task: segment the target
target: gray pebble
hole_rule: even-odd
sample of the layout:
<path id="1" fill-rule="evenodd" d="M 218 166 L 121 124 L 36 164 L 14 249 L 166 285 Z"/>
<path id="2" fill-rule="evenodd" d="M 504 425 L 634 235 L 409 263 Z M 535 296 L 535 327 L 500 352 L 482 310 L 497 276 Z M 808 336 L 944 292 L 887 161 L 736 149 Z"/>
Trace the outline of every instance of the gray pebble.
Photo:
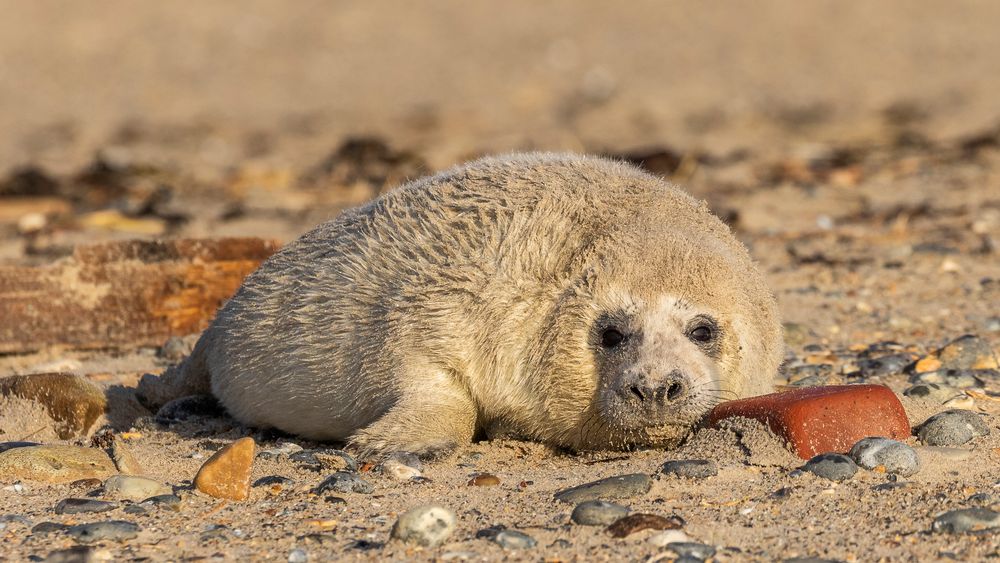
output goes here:
<path id="1" fill-rule="evenodd" d="M 687 557 L 699 560 L 705 560 L 715 555 L 716 550 L 713 546 L 692 542 L 674 542 L 667 544 L 666 548 L 676 553 L 681 557 Z"/>
<path id="2" fill-rule="evenodd" d="M 953 409 L 936 414 L 925 421 L 918 429 L 918 436 L 923 443 L 934 446 L 948 446 L 961 445 L 978 436 L 986 436 L 989 432 L 989 428 L 980 416 L 971 411 L 959 409 Z"/>
<path id="3" fill-rule="evenodd" d="M 493 537 L 493 541 L 505 549 L 526 549 L 535 547 L 538 543 L 535 539 L 525 533 L 514 530 L 501 530 Z"/>
<path id="4" fill-rule="evenodd" d="M 881 492 L 886 491 L 891 491 L 908 488 L 912 488 L 912 483 L 905 481 L 889 481 L 872 487 L 873 491 Z"/>
<path id="5" fill-rule="evenodd" d="M 298 444 L 291 442 L 282 442 L 274 447 L 262 450 L 256 456 L 263 459 L 279 459 L 283 457 L 287 457 L 303 451 L 303 448 Z"/>
<path id="6" fill-rule="evenodd" d="M 588 500 L 628 498 L 641 496 L 647 494 L 653 484 L 651 478 L 645 474 L 628 474 L 630 475 L 615 476 L 573 487 L 555 493 L 555 499 L 568 503 L 576 503 Z"/>
<path id="7" fill-rule="evenodd" d="M 989 509 L 977 507 L 955 510 L 944 513 L 935 518 L 932 527 L 933 532 L 954 534 L 979 531 L 1000 528 L 1000 513 Z"/>
<path id="8" fill-rule="evenodd" d="M 180 497 L 172 494 L 164 494 L 150 497 L 142 501 L 140 504 L 152 506 L 157 506 L 175 511 L 180 511 L 182 500 Z"/>
<path id="9" fill-rule="evenodd" d="M 629 509 L 623 506 L 610 502 L 599 500 L 589 500 L 578 504 L 574 509 L 571 515 L 571 520 L 577 524 L 588 526 L 606 526 L 610 524 L 629 513 Z"/>
<path id="10" fill-rule="evenodd" d="M 913 362 L 913 356 L 907 353 L 893 354 L 874 358 L 860 359 L 857 364 L 862 378 L 876 378 L 894 375 L 902 373 L 907 366 Z"/>
<path id="11" fill-rule="evenodd" d="M 306 563 L 308 560 L 308 556 L 305 550 L 301 549 L 293 549 L 289 554 L 287 559 L 288 563 Z"/>
<path id="12" fill-rule="evenodd" d="M 371 494 L 374 490 L 374 486 L 370 483 L 362 479 L 358 474 L 345 471 L 338 471 L 321 482 L 313 491 L 317 494 L 321 494 L 329 491 L 343 493 L 348 493 L 353 492 L 365 494 Z"/>
<path id="13" fill-rule="evenodd" d="M 982 505 L 987 506 L 993 504 L 993 497 L 989 493 L 981 492 L 972 495 L 967 498 L 967 502 L 974 504 Z"/>
<path id="14" fill-rule="evenodd" d="M 965 395 L 959 390 L 950 386 L 934 383 L 919 383 L 904 390 L 903 393 L 906 397 L 925 399 L 938 404 L 942 404 L 951 399 Z"/>
<path id="15" fill-rule="evenodd" d="M 937 352 L 937 356 L 941 361 L 944 369 L 969 369 L 985 363 L 995 366 L 997 362 L 997 358 L 989 343 L 976 335 L 966 334 L 948 343 Z"/>
<path id="16" fill-rule="evenodd" d="M 301 467 L 315 471 L 319 471 L 333 469 L 343 470 L 347 472 L 357 472 L 359 468 L 357 461 L 351 456 L 342 450 L 332 449 L 322 449 L 320 450 L 304 450 L 289 455 L 289 459 L 299 463 Z"/>
<path id="17" fill-rule="evenodd" d="M 111 521 L 104 521 L 72 526 L 67 529 L 68 533 L 80 542 L 85 543 L 90 543 L 108 540 L 113 541 L 122 541 L 132 539 L 138 536 L 139 528 L 135 523 L 125 521 L 113 520 Z"/>
<path id="18" fill-rule="evenodd" d="M 660 468 L 660 473 L 667 476 L 679 476 L 679 477 L 700 479 L 717 475 L 718 471 L 717 464 L 711 460 L 694 459 L 684 460 L 668 461 Z"/>
<path id="19" fill-rule="evenodd" d="M 849 455 L 860 467 L 870 470 L 882 465 L 888 473 L 906 476 L 912 475 L 920 470 L 920 461 L 914 449 L 904 443 L 886 438 L 878 437 L 868 437 L 859 441 L 851 448 Z"/>
<path id="20" fill-rule="evenodd" d="M 41 535 L 48 534 L 54 532 L 61 532 L 66 530 L 69 526 L 65 524 L 55 522 L 45 521 L 46 522 L 41 522 L 32 527 L 31 533 Z"/>
<path id="21" fill-rule="evenodd" d="M 142 477 L 121 475 L 114 475 L 106 480 L 103 486 L 105 494 L 112 496 L 118 496 L 129 500 L 140 501 L 153 496 L 164 494 L 172 494 L 172 487 L 154 480 Z"/>
<path id="22" fill-rule="evenodd" d="M 823 478 L 835 481 L 840 481 L 850 479 L 857 471 L 857 466 L 851 458 L 845 455 L 828 453 L 818 455 L 812 458 L 804 465 L 803 469 Z"/>
<path id="23" fill-rule="evenodd" d="M 97 560 L 95 556 L 94 551 L 90 546 L 75 546 L 67 549 L 57 550 L 49 553 L 45 559 L 45 563 L 86 563 Z"/>
<path id="24" fill-rule="evenodd" d="M 81 498 L 69 498 L 61 500 L 56 506 L 54 510 L 58 514 L 95 513 L 113 510 L 117 506 L 115 503 L 93 499 Z"/>
<path id="25" fill-rule="evenodd" d="M 392 537 L 407 543 L 415 543 L 427 547 L 433 547 L 445 541 L 454 531 L 456 524 L 456 516 L 451 510 L 437 505 L 425 505 L 413 508 L 402 514 L 394 525 L 391 532 Z"/>
<path id="26" fill-rule="evenodd" d="M 285 486 L 295 483 L 292 479 L 278 475 L 268 475 L 260 478 L 253 482 L 252 486 L 257 487 L 278 485 Z"/>
<path id="27" fill-rule="evenodd" d="M 981 389 L 985 387 L 984 380 L 992 380 L 1000 376 L 1000 372 L 993 369 L 973 369 L 953 370 L 940 370 L 919 374 L 910 378 L 911 383 L 932 383 L 959 389 Z"/>

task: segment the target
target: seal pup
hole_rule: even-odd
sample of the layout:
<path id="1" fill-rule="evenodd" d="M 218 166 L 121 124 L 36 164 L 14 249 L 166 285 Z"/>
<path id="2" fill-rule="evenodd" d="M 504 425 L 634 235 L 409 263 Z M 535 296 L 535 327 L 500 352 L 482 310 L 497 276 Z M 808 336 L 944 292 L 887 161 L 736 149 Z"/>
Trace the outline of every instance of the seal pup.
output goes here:
<path id="1" fill-rule="evenodd" d="M 573 450 L 674 447 L 718 401 L 768 392 L 782 356 L 782 339 L 775 301 L 747 250 L 703 202 L 630 165 L 605 159 L 568 154 L 531 153 L 485 158 L 407 184 L 312 230 L 268 259 L 225 305 L 185 361 L 158 378 L 148 374 L 140 383 L 138 395 L 153 406 L 184 395 L 213 393 L 234 418 L 250 426 L 270 427 L 316 440 L 345 441 L 365 455 L 404 451 L 432 457 L 486 434 L 505 433 Z"/>

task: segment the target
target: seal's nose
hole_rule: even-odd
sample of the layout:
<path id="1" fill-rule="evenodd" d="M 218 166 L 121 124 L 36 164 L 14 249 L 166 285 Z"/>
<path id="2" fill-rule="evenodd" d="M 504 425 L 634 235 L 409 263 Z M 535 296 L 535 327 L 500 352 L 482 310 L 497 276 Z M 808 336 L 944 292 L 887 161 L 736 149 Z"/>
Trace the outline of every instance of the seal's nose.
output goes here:
<path id="1" fill-rule="evenodd" d="M 647 375 L 640 373 L 630 373 L 625 376 L 618 390 L 618 394 L 627 401 L 646 406 L 656 405 L 663 406 L 676 402 L 684 398 L 687 392 L 687 378 L 676 369 L 652 385 Z"/>

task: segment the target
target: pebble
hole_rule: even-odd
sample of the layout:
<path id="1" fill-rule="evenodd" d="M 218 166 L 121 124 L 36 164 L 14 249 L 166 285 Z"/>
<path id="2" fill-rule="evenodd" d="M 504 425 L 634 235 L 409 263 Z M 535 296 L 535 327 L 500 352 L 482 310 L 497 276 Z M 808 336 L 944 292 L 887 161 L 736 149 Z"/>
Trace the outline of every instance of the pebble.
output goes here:
<path id="1" fill-rule="evenodd" d="M 984 370 L 940 370 L 916 375 L 910 378 L 910 383 L 933 383 L 952 387 L 960 390 L 965 389 L 981 389 L 985 387 L 984 380 L 994 380 L 1000 376 L 1000 372 L 994 369 L 988 369 Z"/>
<path id="2" fill-rule="evenodd" d="M 955 510 L 944 513 L 935 518 L 932 525 L 932 531 L 939 533 L 946 533 L 953 534 L 995 529 L 1000 528 L 1000 513 L 989 509 L 976 507 Z"/>
<path id="3" fill-rule="evenodd" d="M 408 452 L 396 452 L 391 455 L 381 464 L 380 468 L 382 473 L 391 479 L 399 481 L 406 481 L 416 477 L 422 476 L 422 464 L 417 456 Z"/>
<path id="4" fill-rule="evenodd" d="M 899 374 L 903 373 L 904 369 L 913 362 L 913 356 L 907 353 L 887 355 L 875 358 L 860 359 L 857 364 L 861 377 L 866 378 L 877 378 Z"/>
<path id="5" fill-rule="evenodd" d="M 942 347 L 936 354 L 945 369 L 996 369 L 1000 367 L 997 356 L 987 341 L 975 335 L 963 335 Z"/>
<path id="6" fill-rule="evenodd" d="M 886 472 L 905 476 L 909 476 L 918 472 L 920 468 L 920 461 L 915 450 L 902 442 L 880 437 L 869 437 L 859 441 L 851 448 L 849 455 L 857 465 L 868 470 L 872 470 L 879 466 L 885 467 Z"/>
<path id="7" fill-rule="evenodd" d="M 840 481 L 849 479 L 854 476 L 857 471 L 857 466 L 850 457 L 840 454 L 827 453 L 818 455 L 808 460 L 803 469 L 823 478 L 835 481 Z"/>
<path id="8" fill-rule="evenodd" d="M 7 480 L 21 479 L 54 483 L 65 483 L 88 478 L 105 478 L 116 473 L 116 469 L 110 457 L 99 449 L 65 445 L 41 445 L 14 448 L 0 453 L 0 474 Z"/>
<path id="9" fill-rule="evenodd" d="M 883 483 L 879 484 L 872 487 L 872 490 L 877 492 L 892 491 L 912 487 L 912 483 L 904 481 L 890 481 Z"/>
<path id="10" fill-rule="evenodd" d="M 102 561 L 111 561 L 115 559 L 108 550 L 96 550 L 88 546 L 73 546 L 73 547 L 54 551 L 48 554 L 44 561 L 47 563 L 88 563 Z"/>
<path id="11" fill-rule="evenodd" d="M 109 478 L 104 482 L 104 493 L 109 496 L 121 498 L 136 501 L 140 501 L 157 495 L 166 494 L 172 494 L 172 488 L 155 480 L 143 477 L 117 475 Z"/>
<path id="12" fill-rule="evenodd" d="M 153 496 L 143 500 L 140 504 L 145 505 L 157 506 L 175 511 L 180 511 L 182 500 L 181 498 L 173 494 L 163 494 L 159 495 Z"/>
<path id="13" fill-rule="evenodd" d="M 684 460 L 668 461 L 660 469 L 661 474 L 669 476 L 674 475 L 686 478 L 700 479 L 718 475 L 717 465 L 713 460 L 694 459 Z"/>
<path id="14" fill-rule="evenodd" d="M 689 542 L 692 540 L 684 531 L 675 529 L 676 530 L 667 530 L 656 533 L 649 538 L 649 542 L 656 547 L 665 547 L 673 543 L 680 543 Z"/>
<path id="15" fill-rule="evenodd" d="M 308 555 L 306 551 L 302 549 L 293 549 L 289 554 L 287 558 L 288 563 L 306 563 L 308 560 Z"/>
<path id="16" fill-rule="evenodd" d="M 912 386 L 903 391 L 903 395 L 908 397 L 925 399 L 940 404 L 959 396 L 965 396 L 959 389 L 936 383 L 920 383 Z"/>
<path id="17" fill-rule="evenodd" d="M 202 465 L 194 479 L 194 485 L 196 489 L 213 497 L 237 501 L 242 501 L 247 499 L 249 495 L 252 466 L 255 455 L 255 443 L 252 437 L 244 437 L 224 447 L 214 454 Z"/>
<path id="18" fill-rule="evenodd" d="M 571 520 L 576 524 L 588 526 L 606 526 L 629 514 L 629 508 L 613 503 L 600 500 L 590 500 L 582 502 L 575 507 L 571 515 Z"/>
<path id="19" fill-rule="evenodd" d="M 34 525 L 31 529 L 31 533 L 34 534 L 43 535 L 55 532 L 61 532 L 66 530 L 69 526 L 65 524 L 55 522 L 45 521 Z"/>
<path id="20" fill-rule="evenodd" d="M 21 447 L 35 446 L 42 445 L 36 442 L 22 441 L 12 441 L 8 442 L 0 442 L 0 453 L 4 452 L 8 450 Z"/>
<path id="21" fill-rule="evenodd" d="M 482 474 L 478 474 L 468 481 L 467 485 L 471 486 L 484 487 L 497 486 L 501 484 L 501 480 L 496 476 L 491 474 L 484 473 Z"/>
<path id="22" fill-rule="evenodd" d="M 110 450 L 110 455 L 116 467 L 121 474 L 126 475 L 141 475 L 145 474 L 144 468 L 135 458 L 125 444 L 124 440 L 119 436 L 115 435 L 112 439 Z"/>
<path id="23" fill-rule="evenodd" d="M 917 434 L 921 441 L 925 444 L 933 446 L 952 446 L 964 444 L 975 437 L 984 436 L 989 433 L 989 428 L 980 416 L 971 411 L 959 409 L 953 409 L 936 414 L 925 421 L 919 428 Z"/>
<path id="24" fill-rule="evenodd" d="M 980 505 L 987 506 L 993 504 L 994 500 L 992 496 L 989 493 L 981 492 L 969 496 L 967 499 L 967 502 Z"/>
<path id="25" fill-rule="evenodd" d="M 425 505 L 413 508 L 402 514 L 392 528 L 391 537 L 398 539 L 406 543 L 415 543 L 427 547 L 433 547 L 443 542 L 454 532 L 456 525 L 456 516 L 451 510 L 437 505 Z"/>
<path id="26" fill-rule="evenodd" d="M 640 531 L 647 530 L 662 530 L 679 529 L 683 527 L 684 523 L 683 519 L 673 514 L 668 518 L 653 514 L 641 513 L 635 513 L 622 517 L 607 527 L 607 531 L 612 537 L 619 538 L 623 538 Z"/>
<path id="27" fill-rule="evenodd" d="M 701 560 L 705 560 L 714 556 L 716 552 L 715 547 L 709 545 L 688 541 L 683 542 L 672 542 L 667 544 L 665 548 L 678 554 L 679 557 L 686 557 Z"/>
<path id="28" fill-rule="evenodd" d="M 345 471 L 338 471 L 321 482 L 314 490 L 315 494 L 320 494 L 330 491 L 342 493 L 349 493 L 353 492 L 365 494 L 371 494 L 374 490 L 373 485 L 361 478 L 358 474 Z"/>
<path id="29" fill-rule="evenodd" d="M 339 471 L 344 470 L 352 472 L 358 471 L 359 466 L 354 458 L 342 450 L 330 449 L 322 450 L 305 450 L 289 455 L 289 459 L 298 463 L 302 468 L 317 471 Z"/>
<path id="30" fill-rule="evenodd" d="M 493 536 L 492 540 L 505 549 L 526 549 L 535 547 L 537 544 L 537 540 L 525 533 L 514 530 L 502 530 Z"/>
<path id="31" fill-rule="evenodd" d="M 628 474 L 630 475 L 615 476 L 573 487 L 557 492 L 554 497 L 560 501 L 568 503 L 576 503 L 588 500 L 629 498 L 642 496 L 649 492 L 652 485 L 652 480 L 647 474 Z"/>
<path id="32" fill-rule="evenodd" d="M 52 421 L 52 429 L 60 439 L 64 440 L 86 434 L 106 409 L 107 401 L 102 389 L 87 379 L 78 375 L 67 373 L 37 373 L 29 375 L 15 375 L 0 379 L 0 397 L 15 397 L 43 405 Z"/>
<path id="33" fill-rule="evenodd" d="M 271 475 L 262 477 L 253 482 L 252 487 L 267 487 L 268 492 L 275 494 L 281 493 L 285 488 L 294 484 L 294 480 L 280 475 Z"/>
<path id="34" fill-rule="evenodd" d="M 103 512 L 112 510 L 117 506 L 115 503 L 93 499 L 81 498 L 69 498 L 61 500 L 54 509 L 57 514 L 73 514 L 82 513 Z"/>
<path id="35" fill-rule="evenodd" d="M 78 541 L 84 543 L 92 543 L 102 541 L 124 541 L 137 537 L 140 528 L 132 522 L 116 520 L 111 520 L 70 526 L 66 531 Z"/>
<path id="36" fill-rule="evenodd" d="M 283 456 L 287 457 L 303 451 L 303 448 L 298 444 L 291 442 L 284 442 L 273 448 L 261 450 L 256 456 L 263 459 L 277 459 Z"/>

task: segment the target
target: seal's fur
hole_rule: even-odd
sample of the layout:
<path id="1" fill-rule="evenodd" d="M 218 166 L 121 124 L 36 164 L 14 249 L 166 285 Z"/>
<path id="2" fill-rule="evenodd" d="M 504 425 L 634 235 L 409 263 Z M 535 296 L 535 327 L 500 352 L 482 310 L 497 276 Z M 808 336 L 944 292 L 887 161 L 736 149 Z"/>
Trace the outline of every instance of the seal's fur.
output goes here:
<path id="1" fill-rule="evenodd" d="M 782 355 L 781 331 L 773 298 L 745 248 L 705 204 L 628 164 L 569 154 L 522 154 L 482 159 L 403 186 L 304 235 L 267 260 L 220 311 L 187 360 L 160 379 L 145 377 L 138 392 L 155 404 L 180 395 L 212 392 L 238 421 L 320 440 L 348 440 L 368 453 L 402 450 L 428 454 L 469 442 L 479 431 L 501 430 L 574 450 L 673 445 L 716 401 L 767 392 Z M 672 406 L 634 407 L 644 396 L 641 384 L 623 388 L 623 376 L 655 379 L 668 372 L 684 378 L 683 400 Z M 710 349 L 684 335 L 690 319 L 703 314 L 715 320 L 718 337 Z M 601 347 L 600 326 L 613 321 L 626 333 L 631 347 L 618 353 Z M 640 399 L 620 390 L 631 388 Z"/>

